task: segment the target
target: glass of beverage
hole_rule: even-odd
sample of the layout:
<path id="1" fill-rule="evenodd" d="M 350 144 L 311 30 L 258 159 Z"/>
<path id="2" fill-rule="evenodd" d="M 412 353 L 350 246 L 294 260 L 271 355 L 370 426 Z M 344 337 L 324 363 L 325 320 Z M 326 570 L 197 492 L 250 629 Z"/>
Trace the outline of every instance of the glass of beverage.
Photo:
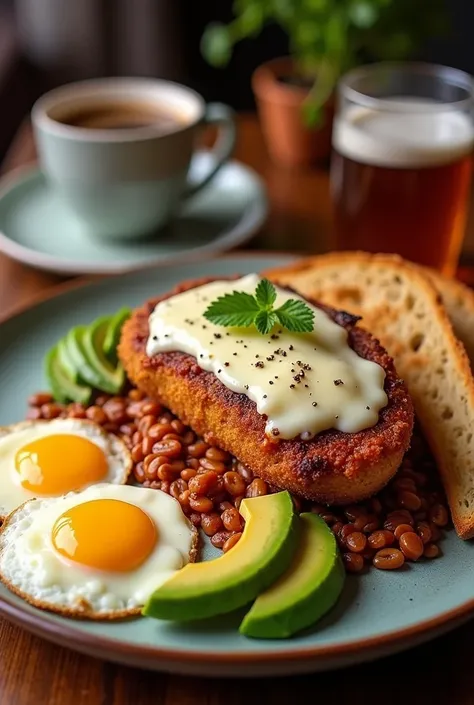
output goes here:
<path id="1" fill-rule="evenodd" d="M 338 106 L 333 131 L 333 152 L 331 164 L 331 188 L 334 210 L 334 249 L 357 250 L 372 252 L 393 252 L 415 262 L 433 267 L 449 275 L 454 274 L 462 245 L 468 204 L 474 136 L 473 110 L 474 102 L 474 79 L 460 70 L 423 63 L 402 63 L 382 62 L 353 70 L 340 80 Z"/>

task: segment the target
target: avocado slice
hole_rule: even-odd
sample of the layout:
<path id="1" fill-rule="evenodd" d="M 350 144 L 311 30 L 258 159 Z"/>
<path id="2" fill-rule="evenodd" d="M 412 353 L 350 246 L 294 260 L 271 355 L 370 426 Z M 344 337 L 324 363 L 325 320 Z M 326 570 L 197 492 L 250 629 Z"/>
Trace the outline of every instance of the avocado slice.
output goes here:
<path id="1" fill-rule="evenodd" d="M 115 367 L 108 361 L 103 352 L 103 343 L 107 327 L 110 319 L 106 317 L 98 319 L 88 326 L 80 325 L 71 329 L 66 336 L 66 346 L 72 363 L 76 370 L 79 377 L 94 388 L 113 394 L 117 394 L 123 386 L 125 377 L 122 365 Z"/>
<path id="2" fill-rule="evenodd" d="M 85 405 L 89 403 L 92 395 L 92 390 L 90 387 L 78 384 L 70 379 L 60 362 L 57 345 L 47 353 L 45 360 L 45 372 L 48 383 L 55 399 L 63 404 L 72 401 L 79 402 Z"/>
<path id="3" fill-rule="evenodd" d="M 151 595 L 141 612 L 145 615 L 165 620 L 186 621 L 205 618 L 229 612 L 249 603 L 263 590 L 274 582 L 289 566 L 298 543 L 300 522 L 298 516 L 294 511 L 290 495 L 286 491 L 259 497 L 242 500 L 240 511 L 246 522 L 242 537 L 230 551 L 211 561 L 187 564 L 183 569 L 177 572 Z"/>
<path id="4" fill-rule="evenodd" d="M 112 364 L 117 364 L 117 347 L 120 340 L 121 329 L 126 320 L 131 316 L 131 308 L 125 307 L 118 311 L 111 317 L 105 335 L 103 346 L 104 353 Z"/>
<path id="5" fill-rule="evenodd" d="M 81 377 L 74 360 L 74 356 L 70 354 L 67 337 L 63 337 L 57 344 L 57 353 L 59 364 L 62 369 L 69 379 L 77 384 L 88 384 Z"/>
<path id="6" fill-rule="evenodd" d="M 289 568 L 271 587 L 260 595 L 242 621 L 239 631 L 245 636 L 259 638 L 286 638 L 313 624 L 335 604 L 342 590 L 345 579 L 345 572 L 334 535 L 318 515 L 311 513 L 302 513 L 300 517 L 302 528 L 299 547 Z"/>

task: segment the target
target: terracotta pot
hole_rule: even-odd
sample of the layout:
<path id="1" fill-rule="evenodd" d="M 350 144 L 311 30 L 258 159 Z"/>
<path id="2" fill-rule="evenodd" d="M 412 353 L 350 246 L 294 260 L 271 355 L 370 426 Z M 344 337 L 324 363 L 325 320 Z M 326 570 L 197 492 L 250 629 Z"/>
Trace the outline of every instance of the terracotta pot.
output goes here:
<path id="1" fill-rule="evenodd" d="M 289 166 L 307 166 L 314 163 L 326 161 L 329 157 L 331 148 L 331 137 L 333 114 L 333 100 L 329 101 L 325 107 L 324 121 L 321 127 L 310 128 L 305 124 L 303 112 L 303 103 L 309 93 L 307 88 L 281 81 L 281 77 L 295 75 L 294 63 L 288 56 L 270 61 L 257 68 L 252 77 L 252 85 L 256 100 L 262 130 L 268 151 L 274 160 Z"/>

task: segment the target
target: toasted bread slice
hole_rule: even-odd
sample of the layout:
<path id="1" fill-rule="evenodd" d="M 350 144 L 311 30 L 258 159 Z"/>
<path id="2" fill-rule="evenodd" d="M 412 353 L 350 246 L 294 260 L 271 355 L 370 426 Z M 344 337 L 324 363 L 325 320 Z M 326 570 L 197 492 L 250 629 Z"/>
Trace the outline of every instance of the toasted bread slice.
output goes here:
<path id="1" fill-rule="evenodd" d="M 474 537 L 474 382 L 465 348 L 457 339 L 440 295 L 432 282 L 440 279 L 425 274 L 423 270 L 395 256 L 370 254 L 358 252 L 343 252 L 308 258 L 289 266 L 264 272 L 267 277 L 280 284 L 292 287 L 304 296 L 318 299 L 329 305 L 362 316 L 361 324 L 379 338 L 382 344 L 394 358 L 398 373 L 406 382 L 422 427 L 436 458 L 451 510 L 453 521 L 458 535 L 465 540 Z M 444 296 L 454 310 L 456 300 L 455 287 L 444 285 Z M 464 328 L 459 316 L 457 325 Z"/>
<path id="2" fill-rule="evenodd" d="M 456 336 L 463 344 L 469 357 L 472 369 L 474 369 L 474 292 L 460 281 L 445 277 L 431 269 L 422 267 L 423 272 L 428 275 L 441 297 L 450 319 Z"/>

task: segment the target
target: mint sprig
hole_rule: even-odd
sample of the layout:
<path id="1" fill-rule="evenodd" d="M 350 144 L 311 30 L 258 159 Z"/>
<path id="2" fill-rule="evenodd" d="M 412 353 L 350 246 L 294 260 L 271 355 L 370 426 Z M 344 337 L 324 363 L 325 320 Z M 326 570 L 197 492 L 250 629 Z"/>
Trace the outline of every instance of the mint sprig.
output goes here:
<path id="1" fill-rule="evenodd" d="M 262 335 L 268 334 L 277 323 L 291 332 L 303 333 L 312 331 L 314 326 L 314 312 L 302 300 L 290 299 L 277 309 L 273 308 L 277 295 L 274 285 L 266 279 L 261 279 L 253 295 L 237 290 L 219 297 L 209 305 L 203 315 L 208 320 L 216 325 L 228 327 L 251 327 L 253 324 Z"/>

